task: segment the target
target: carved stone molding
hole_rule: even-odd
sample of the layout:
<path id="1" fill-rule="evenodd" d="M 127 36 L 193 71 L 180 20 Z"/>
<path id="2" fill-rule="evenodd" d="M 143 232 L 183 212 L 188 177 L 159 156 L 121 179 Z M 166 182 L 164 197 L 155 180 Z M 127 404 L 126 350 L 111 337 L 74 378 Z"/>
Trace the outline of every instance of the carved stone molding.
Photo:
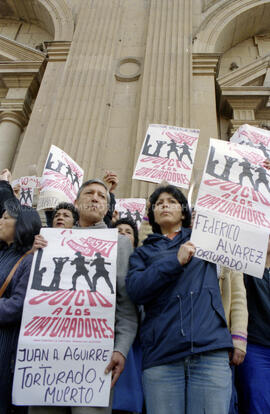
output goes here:
<path id="1" fill-rule="evenodd" d="M 192 58 L 192 62 L 193 76 L 200 76 L 204 75 L 209 76 L 216 76 L 216 75 L 218 71 L 219 61 L 221 54 L 215 53 L 193 53 Z"/>
<path id="2" fill-rule="evenodd" d="M 70 50 L 71 42 L 69 41 L 51 41 L 49 42 L 44 42 L 46 52 L 47 52 L 48 61 L 53 62 L 65 62 L 67 59 Z"/>
<path id="3" fill-rule="evenodd" d="M 141 75 L 142 69 L 142 61 L 140 58 L 132 57 L 126 57 L 121 59 L 120 59 L 117 64 L 115 76 L 116 79 L 121 82 L 130 82 L 137 81 Z M 130 74 L 125 74 L 121 73 L 121 66 L 127 63 L 132 63 L 136 64 L 138 68 L 137 69 L 134 73 Z"/>

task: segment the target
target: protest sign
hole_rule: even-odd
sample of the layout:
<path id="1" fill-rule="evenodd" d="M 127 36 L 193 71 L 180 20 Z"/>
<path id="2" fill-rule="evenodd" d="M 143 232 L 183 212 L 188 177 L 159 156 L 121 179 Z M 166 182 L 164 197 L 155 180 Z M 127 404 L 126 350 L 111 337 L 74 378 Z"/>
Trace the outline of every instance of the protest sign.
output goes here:
<path id="1" fill-rule="evenodd" d="M 243 272 L 256 277 L 262 278 L 264 272 L 268 242 L 269 232 L 253 225 L 243 224 L 227 217 L 219 216 L 211 211 L 199 210 L 196 214 L 194 222 L 190 241 L 195 244 L 196 250 L 195 257 L 197 257 L 219 265 L 227 267 L 235 271 Z"/>
<path id="2" fill-rule="evenodd" d="M 116 229 L 72 229 L 68 230 L 43 228 L 41 233 L 48 242 L 48 246 L 35 253 L 25 300 L 17 353 L 13 390 L 13 402 L 17 405 L 80 406 L 108 406 L 109 402 L 111 375 L 103 374 L 109 362 L 113 351 L 114 335 L 117 243 L 118 234 Z"/>
<path id="3" fill-rule="evenodd" d="M 234 133 L 230 140 L 232 142 L 250 146 L 251 148 L 254 147 L 262 151 L 262 155 L 266 158 L 270 159 L 270 131 L 245 124 L 244 124 Z"/>
<path id="4" fill-rule="evenodd" d="M 20 201 L 21 205 L 25 205 L 31 207 L 33 203 L 34 192 L 35 188 L 39 188 L 41 184 L 41 177 L 31 176 L 20 177 L 18 184 L 19 182 L 20 188 Z"/>
<path id="5" fill-rule="evenodd" d="M 134 179 L 159 183 L 164 180 L 178 187 L 188 188 L 190 181 L 199 135 L 199 130 L 183 128 L 172 126 L 151 124 L 148 129 L 146 135 L 137 163 L 133 176 Z"/>
<path id="6" fill-rule="evenodd" d="M 59 202 L 67 202 L 74 203 L 78 190 L 82 183 L 83 177 L 83 171 L 77 163 L 62 150 L 52 144 L 47 158 L 44 169 L 41 184 L 41 190 L 37 207 L 38 210 L 49 208 L 54 208 Z"/>
<path id="7" fill-rule="evenodd" d="M 236 219 L 251 224 L 270 229 L 270 176 L 268 171 L 263 167 L 264 157 L 261 150 L 247 146 L 229 142 L 211 139 L 207 160 L 196 203 L 196 210 L 203 209 L 214 211 L 218 214 Z"/>
<path id="8" fill-rule="evenodd" d="M 115 209 L 119 214 L 119 219 L 126 218 L 134 220 L 136 223 L 138 228 L 140 227 L 142 219 L 143 219 L 145 213 L 146 203 L 146 199 L 135 198 L 133 199 L 116 199 L 116 204 Z"/>

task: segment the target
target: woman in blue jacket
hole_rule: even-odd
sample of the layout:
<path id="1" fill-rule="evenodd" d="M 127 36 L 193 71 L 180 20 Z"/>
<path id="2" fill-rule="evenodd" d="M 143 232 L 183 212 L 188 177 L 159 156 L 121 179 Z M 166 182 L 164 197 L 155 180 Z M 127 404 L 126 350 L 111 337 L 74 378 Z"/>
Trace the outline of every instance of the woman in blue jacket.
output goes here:
<path id="1" fill-rule="evenodd" d="M 150 197 L 149 218 L 154 234 L 149 235 L 142 246 L 135 251 L 130 258 L 130 267 L 127 279 L 127 290 L 133 301 L 139 305 L 144 305 L 145 317 L 141 329 L 141 340 L 143 352 L 143 382 L 148 414 L 228 414 L 231 392 L 231 373 L 228 352 L 232 347 L 231 336 L 228 330 L 222 304 L 215 265 L 194 257 L 195 247 L 190 241 L 190 213 L 187 202 L 181 191 L 173 186 L 169 185 L 157 189 Z"/>
<path id="2" fill-rule="evenodd" d="M 32 257 L 31 253 L 22 260 L 12 278 L 0 300 L 0 413 L 5 414 L 10 413 L 12 409 L 11 402 L 11 394 L 14 363 L 24 299 L 31 267 Z M 34 240 L 34 236 L 40 232 L 41 222 L 37 212 L 31 208 L 27 207 L 21 207 L 17 199 L 13 198 L 5 202 L 3 215 L 0 219 L 0 288 L 1 288 L 13 267 L 26 251 L 30 250 Z M 23 408 L 13 407 L 13 413 L 25 412 Z"/>

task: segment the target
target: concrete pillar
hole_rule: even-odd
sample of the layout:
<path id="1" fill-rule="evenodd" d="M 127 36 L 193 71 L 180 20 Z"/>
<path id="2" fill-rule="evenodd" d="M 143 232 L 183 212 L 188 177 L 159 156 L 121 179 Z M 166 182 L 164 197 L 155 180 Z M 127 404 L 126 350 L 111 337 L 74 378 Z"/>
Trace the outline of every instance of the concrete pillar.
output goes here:
<path id="1" fill-rule="evenodd" d="M 13 160 L 17 147 L 21 133 L 23 129 L 23 124 L 16 113 L 8 112 L 3 112 L 0 116 L 0 171 L 5 168 L 11 169 Z"/>
<path id="2" fill-rule="evenodd" d="M 143 76 L 140 105 L 134 161 L 135 166 L 149 123 L 167 124 L 183 127 L 191 127 L 191 85 L 191 73 L 192 63 L 191 59 L 192 37 L 192 0 L 152 0 L 150 8 Z M 144 197 L 151 194 L 156 185 L 133 179 L 132 186 L 132 196 L 139 197 Z"/>
<path id="3" fill-rule="evenodd" d="M 193 53 L 193 83 L 192 106 L 193 127 L 200 129 L 200 138 L 198 143 L 196 161 L 196 169 L 200 177 L 204 167 L 208 150 L 209 142 L 209 138 L 219 138 L 216 105 L 216 92 L 215 81 L 217 68 L 220 54 L 208 53 Z"/>

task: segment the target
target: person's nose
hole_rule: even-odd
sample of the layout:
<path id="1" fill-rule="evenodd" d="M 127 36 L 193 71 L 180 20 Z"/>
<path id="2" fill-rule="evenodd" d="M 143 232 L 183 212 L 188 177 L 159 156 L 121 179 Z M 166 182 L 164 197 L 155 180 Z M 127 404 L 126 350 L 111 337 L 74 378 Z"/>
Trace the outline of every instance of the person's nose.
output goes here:
<path id="1" fill-rule="evenodd" d="M 91 199 L 92 202 L 98 202 L 99 201 L 98 194 L 97 193 L 93 193 Z"/>

